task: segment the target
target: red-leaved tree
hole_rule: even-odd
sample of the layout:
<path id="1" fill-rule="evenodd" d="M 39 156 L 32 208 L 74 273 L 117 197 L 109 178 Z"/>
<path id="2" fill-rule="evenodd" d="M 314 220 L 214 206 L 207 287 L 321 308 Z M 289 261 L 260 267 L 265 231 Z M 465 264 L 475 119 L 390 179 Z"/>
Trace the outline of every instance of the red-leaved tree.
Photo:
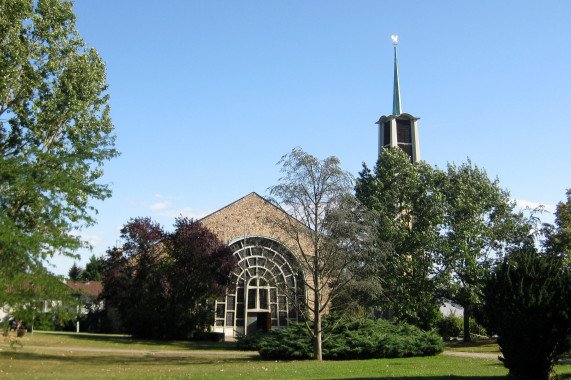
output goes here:
<path id="1" fill-rule="evenodd" d="M 127 223 L 121 231 L 125 243 L 122 250 L 116 249 L 109 252 L 105 262 L 103 298 L 109 311 L 118 315 L 124 331 L 139 337 L 175 339 L 187 339 L 204 330 L 213 323 L 212 299 L 224 295 L 229 279 L 229 275 L 235 264 L 235 260 L 230 249 L 226 246 L 210 231 L 199 222 L 183 217 L 176 219 L 174 232 L 166 233 L 159 224 L 155 223 L 149 218 L 136 218 Z"/>

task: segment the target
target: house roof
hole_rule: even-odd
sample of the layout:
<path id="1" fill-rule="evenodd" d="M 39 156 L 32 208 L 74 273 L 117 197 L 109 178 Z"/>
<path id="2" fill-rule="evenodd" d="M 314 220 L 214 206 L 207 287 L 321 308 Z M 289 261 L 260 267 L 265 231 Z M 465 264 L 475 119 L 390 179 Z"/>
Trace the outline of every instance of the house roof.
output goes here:
<path id="1" fill-rule="evenodd" d="M 101 293 L 103 289 L 102 281 L 66 281 L 65 284 L 67 286 L 73 291 L 78 291 L 94 297 L 98 297 Z"/>

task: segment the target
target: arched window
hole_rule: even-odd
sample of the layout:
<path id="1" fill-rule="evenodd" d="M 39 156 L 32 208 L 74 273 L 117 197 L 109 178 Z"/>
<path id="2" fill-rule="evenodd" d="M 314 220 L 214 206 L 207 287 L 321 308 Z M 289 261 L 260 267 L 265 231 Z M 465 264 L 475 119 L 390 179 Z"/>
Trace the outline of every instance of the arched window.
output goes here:
<path id="1" fill-rule="evenodd" d="M 260 330 L 266 331 L 287 326 L 289 320 L 297 321 L 299 316 L 294 304 L 304 297 L 303 277 L 294 256 L 284 245 L 273 239 L 255 236 L 241 238 L 231 243 L 230 247 L 233 251 L 238 263 L 231 276 L 231 282 L 224 300 L 216 302 L 215 321 L 215 331 L 224 331 L 225 335 L 250 334 Z M 284 295 L 283 284 L 287 284 L 289 298 Z"/>

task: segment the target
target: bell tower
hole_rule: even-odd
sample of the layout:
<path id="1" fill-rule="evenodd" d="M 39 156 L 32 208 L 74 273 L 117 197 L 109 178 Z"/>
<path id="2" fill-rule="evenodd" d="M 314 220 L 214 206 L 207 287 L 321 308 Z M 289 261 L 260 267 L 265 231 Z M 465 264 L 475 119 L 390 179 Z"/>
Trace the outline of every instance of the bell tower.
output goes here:
<path id="1" fill-rule="evenodd" d="M 402 111 L 397 54 L 398 36 L 393 35 L 391 36 L 394 46 L 394 74 L 393 97 L 393 107 L 392 114 L 387 116 L 383 116 L 375 123 L 379 125 L 379 156 L 384 149 L 398 146 L 411 157 L 412 162 L 420 162 L 420 152 L 417 121 L 420 119 Z"/>

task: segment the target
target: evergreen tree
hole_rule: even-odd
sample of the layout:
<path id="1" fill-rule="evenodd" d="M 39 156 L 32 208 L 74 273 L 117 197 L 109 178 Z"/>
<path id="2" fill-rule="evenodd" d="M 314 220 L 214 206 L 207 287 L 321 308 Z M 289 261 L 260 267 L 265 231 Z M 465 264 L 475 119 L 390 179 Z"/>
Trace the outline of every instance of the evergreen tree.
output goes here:
<path id="1" fill-rule="evenodd" d="M 98 258 L 92 255 L 89 260 L 86 266 L 81 275 L 81 279 L 87 281 L 102 281 L 103 260 L 102 258 Z"/>
<path id="2" fill-rule="evenodd" d="M 81 279 L 83 271 L 84 270 L 80 267 L 74 262 L 74 263 L 68 272 L 68 276 L 71 281 L 78 281 Z"/>
<path id="3" fill-rule="evenodd" d="M 571 328 L 571 272 L 559 255 L 538 253 L 532 244 L 515 251 L 496 267 L 492 275 L 485 283 L 483 290 L 483 323 L 490 333 L 498 334 L 498 342 L 503 355 L 502 360 L 512 376 L 519 379 L 549 379 L 552 369 L 558 358 L 570 348 Z"/>

